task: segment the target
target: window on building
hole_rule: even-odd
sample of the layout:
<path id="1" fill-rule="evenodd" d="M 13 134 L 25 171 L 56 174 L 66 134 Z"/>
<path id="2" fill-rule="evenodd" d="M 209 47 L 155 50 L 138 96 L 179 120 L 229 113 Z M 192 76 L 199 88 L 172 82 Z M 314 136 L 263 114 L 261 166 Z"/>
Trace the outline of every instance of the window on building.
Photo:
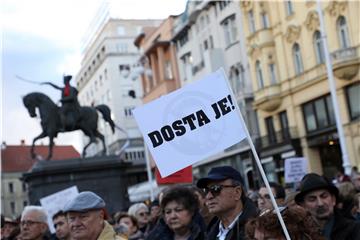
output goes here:
<path id="1" fill-rule="evenodd" d="M 256 30 L 255 24 L 255 20 L 253 12 L 253 10 L 251 10 L 248 12 L 248 16 L 249 28 L 250 33 L 254 33 Z"/>
<path id="2" fill-rule="evenodd" d="M 165 64 L 165 78 L 168 79 L 173 79 L 172 66 L 170 61 L 166 61 Z"/>
<path id="3" fill-rule="evenodd" d="M 272 116 L 270 117 L 265 118 L 265 123 L 268 136 L 268 139 L 269 143 L 276 143 L 276 134 L 273 121 L 273 117 Z"/>
<path id="4" fill-rule="evenodd" d="M 349 111 L 350 119 L 352 120 L 360 118 L 360 84 L 353 84 L 346 88 L 347 102 Z"/>
<path id="5" fill-rule="evenodd" d="M 266 12 L 263 12 L 261 13 L 262 27 L 265 29 L 269 28 L 270 25 L 268 15 Z"/>
<path id="6" fill-rule="evenodd" d="M 204 48 L 204 50 L 207 50 L 209 46 L 208 47 L 208 42 L 206 39 L 203 44 Z"/>
<path id="7" fill-rule="evenodd" d="M 287 16 L 289 16 L 293 14 L 294 12 L 292 1 L 285 1 L 286 12 Z"/>
<path id="8" fill-rule="evenodd" d="M 120 53 L 127 53 L 128 51 L 128 44 L 124 43 L 120 43 L 116 45 L 117 47 L 117 51 Z"/>
<path id="9" fill-rule="evenodd" d="M 10 182 L 8 183 L 9 193 L 13 193 L 14 191 L 14 187 L 12 182 Z"/>
<path id="10" fill-rule="evenodd" d="M 330 95 L 327 95 L 327 96 L 316 99 L 303 105 L 303 113 L 307 132 L 311 132 L 324 129 L 335 125 L 335 119 L 333 110 L 331 102 Z"/>
<path id="11" fill-rule="evenodd" d="M 179 38 L 178 42 L 180 46 L 180 47 L 186 44 L 189 40 L 188 35 L 188 31 L 185 31 L 185 34 L 184 32 L 180 38 Z"/>
<path id="12" fill-rule="evenodd" d="M 262 89 L 264 87 L 264 83 L 262 71 L 260 61 L 256 61 L 255 68 L 256 66 L 256 74 L 258 85 L 258 89 Z"/>
<path id="13" fill-rule="evenodd" d="M 219 5 L 221 11 L 222 10 L 232 1 L 226 0 L 222 0 L 224 1 L 219 1 Z"/>
<path id="14" fill-rule="evenodd" d="M 225 44 L 228 46 L 235 42 L 237 39 L 237 29 L 235 19 L 235 15 L 233 15 L 227 18 L 221 23 L 224 31 L 225 39 Z"/>
<path id="15" fill-rule="evenodd" d="M 323 46 L 321 37 L 321 33 L 318 31 L 317 30 L 314 34 L 313 39 L 314 47 L 316 55 L 317 63 L 319 64 L 324 63 L 324 58 L 325 60 L 323 49 L 324 49 Z"/>
<path id="16" fill-rule="evenodd" d="M 298 43 L 295 43 L 293 46 L 292 51 L 294 64 L 295 70 L 296 75 L 297 75 L 301 74 L 304 70 L 303 67 L 301 54 L 300 47 Z"/>
<path id="17" fill-rule="evenodd" d="M 214 47 L 213 37 L 210 35 L 209 39 L 210 45 L 210 49 L 213 49 Z"/>
<path id="18" fill-rule="evenodd" d="M 118 26 L 117 29 L 117 34 L 121 36 L 124 36 L 125 34 L 125 28 L 122 26 Z"/>
<path id="19" fill-rule="evenodd" d="M 11 213 L 14 214 L 16 213 L 15 202 L 10 202 L 10 205 Z"/>
<path id="20" fill-rule="evenodd" d="M 279 115 L 281 130 L 282 136 L 284 140 L 289 139 L 290 136 L 289 131 L 289 127 L 288 123 L 287 112 L 285 111 L 283 111 L 279 113 Z"/>
<path id="21" fill-rule="evenodd" d="M 240 83 L 240 73 L 238 69 L 235 66 L 231 67 L 231 69 L 230 76 L 232 88 L 235 93 L 237 93 L 241 90 Z"/>
<path id="22" fill-rule="evenodd" d="M 23 192 L 27 191 L 27 187 L 25 182 L 22 182 L 22 190 Z"/>
<path id="23" fill-rule="evenodd" d="M 132 110 L 133 112 L 134 107 L 132 105 L 131 107 L 129 106 L 124 108 L 124 113 L 125 117 L 132 117 L 133 115 Z"/>
<path id="24" fill-rule="evenodd" d="M 344 16 L 340 16 L 337 21 L 337 28 L 340 45 L 341 48 L 348 48 L 350 45 L 349 36 L 348 31 L 347 24 L 346 20 Z"/>
<path id="25" fill-rule="evenodd" d="M 272 85 L 277 83 L 276 71 L 275 67 L 275 63 L 270 63 L 268 66 L 270 78 L 270 84 Z"/>
<path id="26" fill-rule="evenodd" d="M 105 69 L 104 72 L 104 79 L 107 80 L 108 78 L 107 69 Z"/>
<path id="27" fill-rule="evenodd" d="M 239 80 L 240 84 L 240 88 L 243 89 L 245 88 L 245 80 L 246 82 L 245 75 L 245 70 L 243 66 L 244 65 L 240 65 L 239 69 L 240 73 Z"/>

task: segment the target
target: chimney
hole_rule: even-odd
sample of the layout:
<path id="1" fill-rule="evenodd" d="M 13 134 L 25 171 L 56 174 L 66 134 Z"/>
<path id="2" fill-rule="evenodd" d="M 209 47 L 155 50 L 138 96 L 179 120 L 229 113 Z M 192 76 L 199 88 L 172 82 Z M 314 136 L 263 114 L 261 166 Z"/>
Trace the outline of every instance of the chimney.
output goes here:
<path id="1" fill-rule="evenodd" d="M 21 146 L 25 146 L 25 139 L 21 139 Z"/>

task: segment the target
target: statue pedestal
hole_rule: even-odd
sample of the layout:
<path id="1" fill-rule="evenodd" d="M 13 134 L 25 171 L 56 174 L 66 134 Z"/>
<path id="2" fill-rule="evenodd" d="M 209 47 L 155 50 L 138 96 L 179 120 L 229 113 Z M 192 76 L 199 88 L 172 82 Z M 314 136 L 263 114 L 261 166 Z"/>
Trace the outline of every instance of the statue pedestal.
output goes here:
<path id="1" fill-rule="evenodd" d="M 128 186 L 147 180 L 145 165 L 141 164 L 134 165 L 129 162 L 125 162 L 117 156 L 97 156 L 95 157 L 64 160 L 48 161 L 40 161 L 35 164 L 29 172 L 23 174 L 23 179 L 28 185 L 29 198 L 30 204 L 40 205 L 40 199 L 56 192 L 63 190 L 72 186 L 77 186 L 79 192 L 86 191 L 92 191 L 102 197 L 106 203 L 107 210 L 111 214 L 117 211 L 121 211 L 129 206 L 129 200 L 127 190 Z"/>

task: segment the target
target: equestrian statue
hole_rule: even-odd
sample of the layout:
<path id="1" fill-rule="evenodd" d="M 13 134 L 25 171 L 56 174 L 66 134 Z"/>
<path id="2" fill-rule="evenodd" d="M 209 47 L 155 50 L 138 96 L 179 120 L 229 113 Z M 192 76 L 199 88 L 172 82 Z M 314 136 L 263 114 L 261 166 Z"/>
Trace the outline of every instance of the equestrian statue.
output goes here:
<path id="1" fill-rule="evenodd" d="M 60 87 L 50 82 L 42 82 L 41 85 L 49 85 L 61 91 L 61 105 L 60 107 L 56 104 L 45 94 L 38 92 L 30 93 L 23 97 L 23 102 L 28 111 L 30 117 L 36 117 L 36 108 L 38 108 L 41 121 L 42 133 L 33 139 L 31 150 L 32 159 L 36 157 L 35 150 L 35 143 L 36 141 L 45 137 L 49 137 L 49 150 L 47 160 L 51 159 L 54 142 L 54 138 L 56 138 L 58 133 L 75 131 L 76 130 L 82 130 L 90 139 L 89 143 L 83 148 L 82 156 L 86 157 L 86 150 L 90 144 L 95 143 L 97 137 L 101 140 L 103 147 L 102 154 L 106 155 L 106 148 L 104 136 L 97 130 L 98 116 L 97 111 L 99 111 L 104 119 L 110 126 L 113 133 L 115 132 L 115 127 L 127 134 L 124 130 L 119 127 L 117 127 L 111 118 L 111 110 L 107 105 L 102 104 L 92 107 L 84 106 L 80 106 L 77 96 L 78 92 L 76 88 L 71 86 L 70 83 L 72 76 L 66 74 L 63 78 L 65 87 Z"/>

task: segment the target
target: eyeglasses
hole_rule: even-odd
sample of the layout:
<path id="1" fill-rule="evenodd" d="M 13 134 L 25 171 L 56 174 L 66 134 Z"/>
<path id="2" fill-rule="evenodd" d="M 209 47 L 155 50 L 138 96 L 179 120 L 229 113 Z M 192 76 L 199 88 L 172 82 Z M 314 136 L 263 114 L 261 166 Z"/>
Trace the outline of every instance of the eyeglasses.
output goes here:
<path id="1" fill-rule="evenodd" d="M 28 225 L 29 226 L 34 226 L 32 225 L 43 223 L 43 222 L 36 221 L 26 220 L 25 221 L 21 221 L 20 224 L 22 226 Z"/>
<path id="2" fill-rule="evenodd" d="M 221 192 L 223 188 L 233 188 L 239 186 L 237 185 L 213 185 L 211 186 L 203 189 L 203 190 L 206 196 L 210 191 L 211 193 L 214 197 L 218 196 Z"/>
<path id="3" fill-rule="evenodd" d="M 138 213 L 138 215 L 143 217 L 144 216 L 148 216 L 149 214 L 149 212 L 142 212 Z"/>
<path id="4" fill-rule="evenodd" d="M 263 195 L 259 194 L 259 199 L 263 199 L 270 200 L 271 199 L 269 194 L 265 194 Z M 275 199 L 276 199 L 276 198 L 275 197 Z"/>
<path id="5" fill-rule="evenodd" d="M 276 210 L 274 209 L 266 209 L 265 211 L 259 214 L 259 218 L 260 217 L 266 214 L 273 213 L 271 214 L 276 214 Z M 281 215 L 283 215 L 283 213 L 289 208 L 286 206 L 279 206 L 278 208 Z"/>

